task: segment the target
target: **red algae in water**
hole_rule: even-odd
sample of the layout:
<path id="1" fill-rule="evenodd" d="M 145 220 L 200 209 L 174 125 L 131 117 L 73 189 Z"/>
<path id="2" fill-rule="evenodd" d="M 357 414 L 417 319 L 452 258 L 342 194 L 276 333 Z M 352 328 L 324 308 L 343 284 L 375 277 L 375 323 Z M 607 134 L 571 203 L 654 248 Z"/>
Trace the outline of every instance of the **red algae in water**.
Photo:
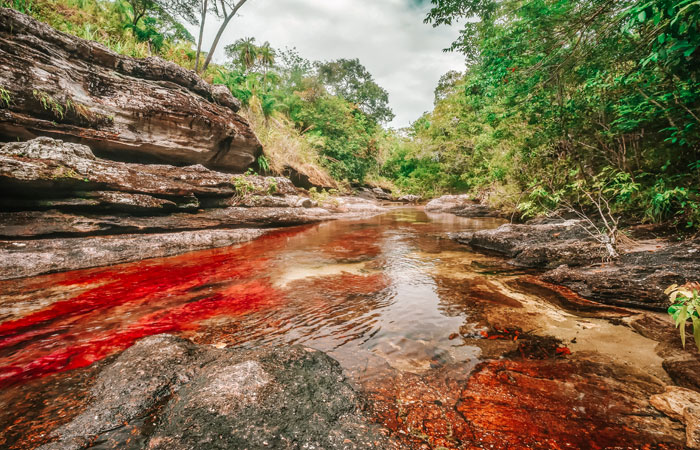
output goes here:
<path id="1" fill-rule="evenodd" d="M 75 282 L 94 285 L 71 298 L 59 301 L 24 317 L 0 324 L 0 353 L 5 364 L 0 368 L 0 387 L 61 371 L 83 367 L 126 348 L 139 338 L 158 333 L 174 332 L 197 327 L 197 322 L 218 315 L 239 315 L 278 304 L 284 296 L 263 276 L 269 264 L 269 253 L 280 249 L 294 232 L 279 232 L 236 248 L 198 252 L 183 256 L 123 265 L 105 269 L 72 272 Z M 65 287 L 72 284 L 64 273 L 56 276 Z M 53 276 L 43 276 L 42 282 L 50 286 Z"/>

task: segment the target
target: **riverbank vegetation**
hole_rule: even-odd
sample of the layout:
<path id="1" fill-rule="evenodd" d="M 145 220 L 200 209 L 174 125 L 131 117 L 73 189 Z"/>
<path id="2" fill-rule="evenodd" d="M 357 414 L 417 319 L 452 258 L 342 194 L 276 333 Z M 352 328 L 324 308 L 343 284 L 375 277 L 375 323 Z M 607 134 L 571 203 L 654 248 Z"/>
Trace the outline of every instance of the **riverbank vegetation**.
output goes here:
<path id="1" fill-rule="evenodd" d="M 587 192 L 603 192 L 613 209 L 632 219 L 654 222 L 669 221 L 681 228 L 696 228 L 700 219 L 700 118 L 700 5 L 697 1 L 639 0 L 614 1 L 490 0 L 435 0 L 426 20 L 438 27 L 469 18 L 451 49 L 463 53 L 467 62 L 466 71 L 445 76 L 436 90 L 435 109 L 415 122 L 409 130 L 413 139 L 395 152 L 388 173 L 398 184 L 418 187 L 437 185 L 446 190 L 468 191 L 492 198 L 496 205 L 518 210 L 527 217 L 556 207 L 563 202 L 589 204 Z"/>
<path id="2" fill-rule="evenodd" d="M 667 222 L 680 229 L 694 230 L 700 222 L 700 83 L 699 77 L 700 2 L 688 0 L 561 1 L 549 0 L 433 0 L 426 21 L 436 26 L 466 23 L 450 50 L 464 54 L 465 69 L 444 74 L 435 90 L 435 107 L 402 131 L 385 128 L 393 116 L 387 94 L 358 60 L 309 61 L 296 51 L 245 37 L 226 47 L 225 62 L 210 65 L 200 74 L 210 82 L 226 85 L 244 106 L 244 112 L 266 149 L 257 170 L 278 173 L 301 172 L 316 185 L 337 188 L 368 184 L 426 197 L 463 191 L 505 210 L 529 217 L 569 204 L 592 208 L 591 197 L 607 201 L 612 213 L 630 221 Z M 153 3 L 140 15 L 136 0 L 2 0 L 4 4 L 43 20 L 63 31 L 100 42 L 118 52 L 136 57 L 157 55 L 192 70 L 197 63 L 196 41 L 182 23 L 197 24 L 202 5 L 195 2 Z"/>

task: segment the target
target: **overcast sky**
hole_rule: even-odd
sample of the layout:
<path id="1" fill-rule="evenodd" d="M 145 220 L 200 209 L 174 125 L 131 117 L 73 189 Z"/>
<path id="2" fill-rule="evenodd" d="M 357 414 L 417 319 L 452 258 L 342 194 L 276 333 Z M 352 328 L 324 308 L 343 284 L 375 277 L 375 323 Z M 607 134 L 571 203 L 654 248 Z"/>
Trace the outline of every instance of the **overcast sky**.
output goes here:
<path id="1" fill-rule="evenodd" d="M 301 56 L 311 60 L 328 60 L 342 58 L 359 58 L 372 74 L 379 85 L 390 93 L 390 105 L 397 116 L 389 126 L 402 127 L 415 120 L 424 112 L 432 109 L 433 91 L 440 76 L 449 70 L 464 70 L 464 60 L 460 54 L 441 52 L 456 38 L 458 27 L 433 27 L 422 22 L 429 5 L 414 6 L 422 0 L 249 0 L 229 24 L 215 53 L 215 60 L 223 63 L 223 47 L 239 38 L 253 36 L 260 43 L 268 40 L 274 48 L 296 47 Z M 207 51 L 217 31 L 217 26 L 212 26 L 215 18 L 209 15 L 203 48 Z"/>

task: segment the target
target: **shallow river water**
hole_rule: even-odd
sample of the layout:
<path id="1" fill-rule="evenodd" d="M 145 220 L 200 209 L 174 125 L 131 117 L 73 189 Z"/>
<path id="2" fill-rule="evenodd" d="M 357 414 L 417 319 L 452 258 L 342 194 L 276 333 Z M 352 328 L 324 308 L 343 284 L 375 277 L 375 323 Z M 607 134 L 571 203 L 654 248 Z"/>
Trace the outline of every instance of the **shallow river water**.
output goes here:
<path id="1" fill-rule="evenodd" d="M 340 362 L 350 382 L 368 399 L 367 414 L 393 432 L 409 448 L 677 448 L 677 433 L 649 425 L 647 431 L 625 428 L 617 415 L 632 414 L 642 406 L 621 399 L 627 409 L 611 410 L 603 403 L 610 397 L 608 377 L 623 384 L 627 369 L 650 384 L 668 382 L 652 342 L 625 325 L 626 311 L 588 305 L 569 292 L 538 281 L 535 274 L 513 268 L 499 258 L 477 254 L 447 239 L 447 232 L 497 227 L 501 219 L 465 219 L 446 214 L 427 214 L 419 208 L 405 208 L 367 219 L 337 221 L 276 231 L 244 245 L 114 266 L 0 282 L 0 448 L 32 448 L 46 440 L 51 430 L 70 419 L 84 407 L 96 363 L 118 353 L 143 336 L 168 332 L 217 347 L 298 344 L 326 351 Z M 620 376 L 597 373 L 611 361 L 623 368 Z M 536 384 L 545 377 L 550 384 Z"/>

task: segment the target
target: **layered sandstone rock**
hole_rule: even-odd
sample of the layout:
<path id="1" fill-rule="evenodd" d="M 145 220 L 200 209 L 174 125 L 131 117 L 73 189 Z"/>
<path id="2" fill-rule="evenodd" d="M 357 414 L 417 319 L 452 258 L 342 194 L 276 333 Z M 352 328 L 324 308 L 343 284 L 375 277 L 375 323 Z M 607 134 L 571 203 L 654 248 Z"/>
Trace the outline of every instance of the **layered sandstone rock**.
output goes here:
<path id="1" fill-rule="evenodd" d="M 200 165 L 180 167 L 170 165 L 128 163 L 97 158 L 88 146 L 42 137 L 27 142 L 9 143 L 0 148 L 0 190 L 7 194 L 0 201 L 0 279 L 31 276 L 43 273 L 99 266 L 172 255 L 194 250 L 231 245 L 252 239 L 262 233 L 259 229 L 312 223 L 334 218 L 363 216 L 382 212 L 383 208 L 371 201 L 349 198 L 338 198 L 321 207 L 297 190 L 288 179 L 253 175 L 232 175 L 210 170 Z"/>
<path id="2" fill-rule="evenodd" d="M 60 32 L 14 10 L 2 8 L 0 13 L 0 85 L 8 92 L 9 103 L 0 105 L 0 140 L 10 141 L 30 139 L 39 136 L 50 136 L 89 145 L 97 154 L 130 161 L 163 162 L 178 165 L 202 164 L 207 167 L 230 171 L 242 171 L 254 162 L 261 151 L 261 146 L 247 122 L 236 113 L 240 105 L 227 89 L 209 85 L 191 71 L 156 57 L 137 59 L 120 55 L 99 44 Z"/>

